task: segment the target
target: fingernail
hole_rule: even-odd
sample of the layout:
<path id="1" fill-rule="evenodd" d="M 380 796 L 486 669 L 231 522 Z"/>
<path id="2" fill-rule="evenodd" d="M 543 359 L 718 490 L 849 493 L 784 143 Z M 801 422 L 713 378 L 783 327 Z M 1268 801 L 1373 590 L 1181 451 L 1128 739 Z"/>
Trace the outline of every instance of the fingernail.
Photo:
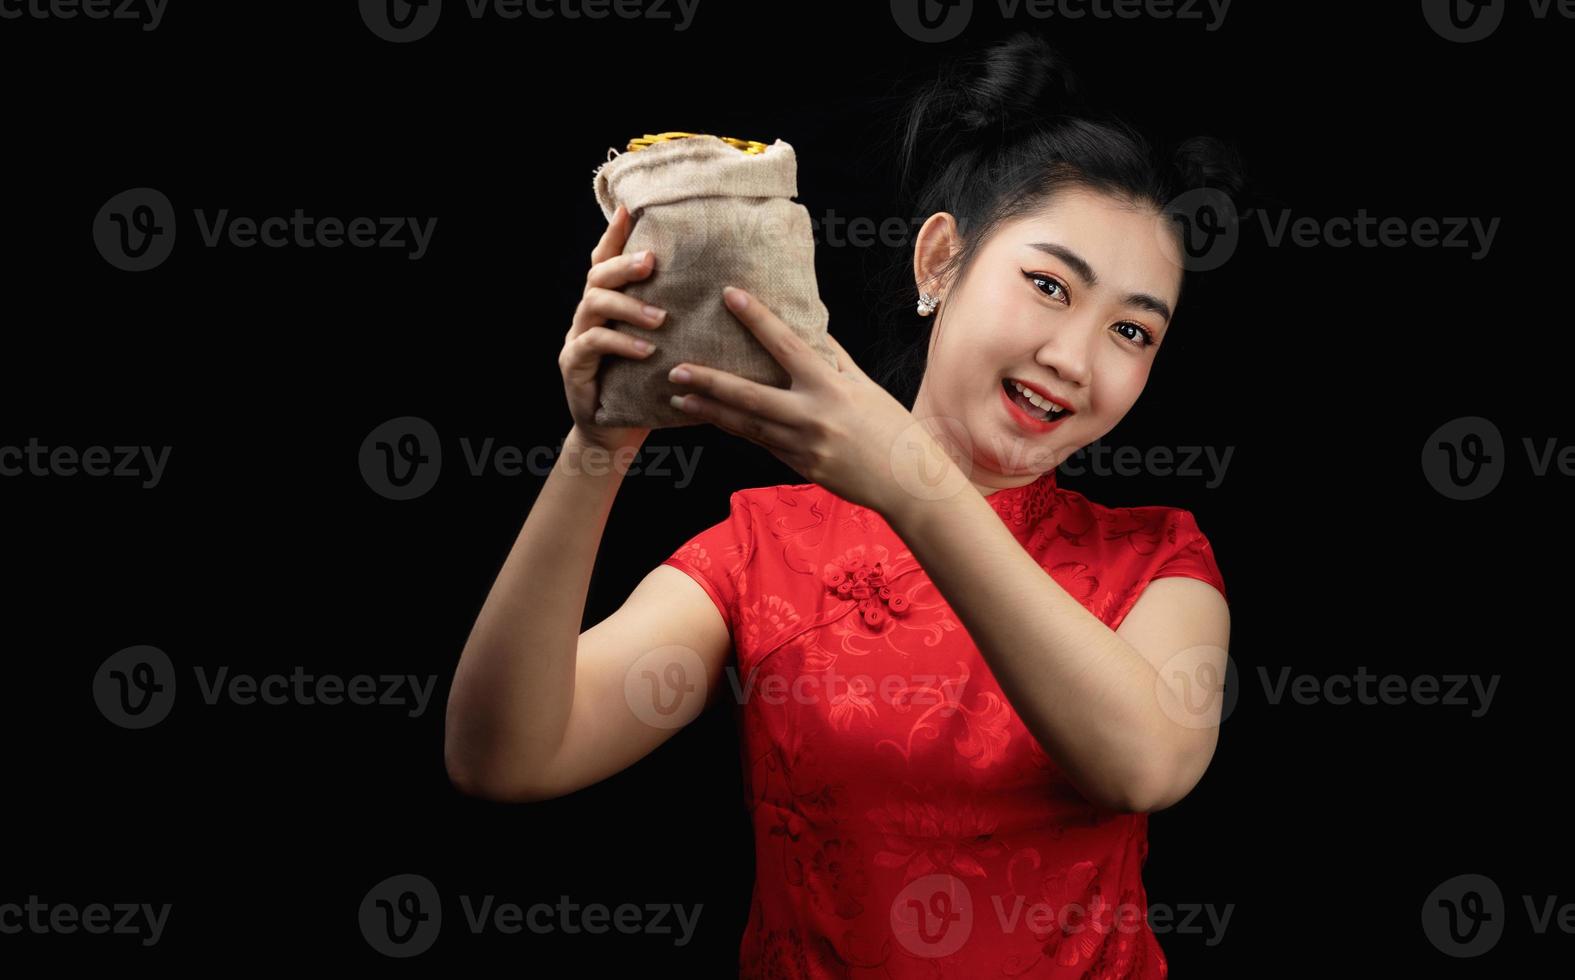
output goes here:
<path id="1" fill-rule="evenodd" d="M 670 396 L 670 403 L 673 407 L 681 410 L 685 409 L 685 405 L 683 396 L 677 395 Z"/>
<path id="2" fill-rule="evenodd" d="M 645 315 L 659 324 L 665 317 L 666 311 L 654 305 L 646 304 L 642 308 Z"/>
<path id="3" fill-rule="evenodd" d="M 729 286 L 724 289 L 724 300 L 729 307 L 735 311 L 741 311 L 748 306 L 748 296 L 744 291 L 735 287 Z"/>
<path id="4" fill-rule="evenodd" d="M 686 368 L 680 365 L 673 368 L 669 373 L 669 380 L 681 383 L 689 382 L 692 377 L 691 372 Z"/>
<path id="5" fill-rule="evenodd" d="M 645 265 L 650 255 L 650 250 L 645 250 L 634 254 L 631 258 L 634 265 L 639 266 Z"/>

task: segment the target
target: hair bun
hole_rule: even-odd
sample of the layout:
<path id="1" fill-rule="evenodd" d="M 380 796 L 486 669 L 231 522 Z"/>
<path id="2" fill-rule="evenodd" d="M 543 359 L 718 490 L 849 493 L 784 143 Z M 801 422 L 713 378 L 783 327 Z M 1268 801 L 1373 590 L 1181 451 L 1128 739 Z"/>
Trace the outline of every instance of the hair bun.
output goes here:
<path id="1" fill-rule="evenodd" d="M 963 61 L 962 77 L 955 81 L 962 100 L 957 116 L 958 125 L 965 131 L 1009 131 L 1065 113 L 1081 104 L 1079 81 L 1066 59 L 1040 36 L 1026 32 L 1020 32 Z"/>
<path id="2" fill-rule="evenodd" d="M 1170 162 L 1180 187 L 1185 190 L 1211 188 L 1226 194 L 1239 207 L 1238 199 L 1243 195 L 1247 185 L 1243 161 L 1235 146 L 1211 136 L 1198 136 L 1183 141 L 1174 147 Z"/>

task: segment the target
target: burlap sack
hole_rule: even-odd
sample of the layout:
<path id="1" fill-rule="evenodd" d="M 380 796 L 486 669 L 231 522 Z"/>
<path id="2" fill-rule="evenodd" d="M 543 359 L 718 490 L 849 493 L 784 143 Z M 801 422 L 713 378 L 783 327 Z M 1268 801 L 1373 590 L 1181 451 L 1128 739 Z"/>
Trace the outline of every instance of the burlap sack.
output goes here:
<path id="1" fill-rule="evenodd" d="M 811 222 L 806 208 L 791 201 L 797 194 L 794 148 L 780 139 L 758 154 L 748 154 L 713 135 L 698 135 L 661 141 L 632 152 L 617 153 L 596 169 L 593 184 L 596 199 L 608 221 L 621 202 L 635 219 L 624 254 L 651 249 L 655 268 L 647 278 L 622 287 L 623 293 L 667 310 L 667 318 L 654 330 L 610 320 L 607 327 L 654 342 L 657 350 L 642 359 L 607 354 L 601 360 L 600 403 L 594 417 L 599 426 L 659 428 L 699 424 L 703 421 L 670 406 L 669 398 L 688 389 L 666 379 L 669 370 L 680 361 L 708 366 L 781 389 L 791 385 L 791 377 L 723 303 L 722 287 L 733 284 L 750 292 L 798 333 L 832 367 L 837 357 L 826 339 L 828 312 L 817 292 Z"/>

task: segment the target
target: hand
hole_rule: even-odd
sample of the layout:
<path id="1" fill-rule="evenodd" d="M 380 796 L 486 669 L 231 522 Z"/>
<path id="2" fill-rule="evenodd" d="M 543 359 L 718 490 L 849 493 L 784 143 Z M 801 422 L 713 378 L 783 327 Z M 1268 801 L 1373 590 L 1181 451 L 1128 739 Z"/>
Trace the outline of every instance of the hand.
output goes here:
<path id="1" fill-rule="evenodd" d="M 951 464 L 944 451 L 899 401 L 866 375 L 833 337 L 827 337 L 838 359 L 834 369 L 783 321 L 747 292 L 730 287 L 723 294 L 728 306 L 792 378 L 788 389 L 757 383 L 711 367 L 682 362 L 672 370 L 688 369 L 692 379 L 686 382 L 668 376 L 686 393 L 674 396 L 674 406 L 765 448 L 804 477 L 844 499 L 887 515 L 906 495 L 903 483 L 916 455 Z M 734 307 L 735 300 L 743 300 L 742 310 Z"/>
<path id="2" fill-rule="evenodd" d="M 591 256 L 592 265 L 582 299 L 577 308 L 558 360 L 575 429 L 590 443 L 610 451 L 641 445 L 649 434 L 650 428 L 597 426 L 594 419 L 599 402 L 599 368 L 602 355 L 611 354 L 641 359 L 652 351 L 640 351 L 636 345 L 641 340 L 604 325 L 611 319 L 655 330 L 665 319 L 665 310 L 653 317 L 644 312 L 642 302 L 617 290 L 628 283 L 645 278 L 654 269 L 654 256 L 648 251 L 641 256 L 622 255 L 632 223 L 627 209 L 620 204 Z"/>

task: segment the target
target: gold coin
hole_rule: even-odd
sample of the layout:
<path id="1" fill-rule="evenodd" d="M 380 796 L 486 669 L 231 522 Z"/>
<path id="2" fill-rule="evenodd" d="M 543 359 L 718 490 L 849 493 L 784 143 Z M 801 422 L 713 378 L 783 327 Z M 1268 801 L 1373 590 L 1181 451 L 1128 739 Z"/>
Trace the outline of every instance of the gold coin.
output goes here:
<path id="1" fill-rule="evenodd" d="M 665 141 L 709 134 L 701 134 L 674 131 L 657 134 L 649 134 L 629 140 L 628 151 L 632 152 Z M 758 154 L 763 152 L 769 147 L 762 142 L 723 136 L 718 136 L 722 141 L 747 154 Z"/>

